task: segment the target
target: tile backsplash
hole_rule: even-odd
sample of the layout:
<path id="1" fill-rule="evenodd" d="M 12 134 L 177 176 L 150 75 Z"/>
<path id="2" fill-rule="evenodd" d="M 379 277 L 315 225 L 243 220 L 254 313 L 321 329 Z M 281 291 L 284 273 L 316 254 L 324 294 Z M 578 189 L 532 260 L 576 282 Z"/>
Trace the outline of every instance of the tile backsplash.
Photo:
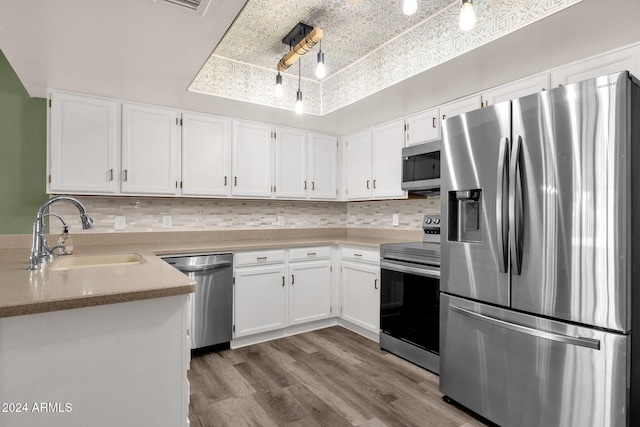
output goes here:
<path id="1" fill-rule="evenodd" d="M 166 198 L 79 196 L 78 200 L 82 201 L 95 224 L 95 228 L 87 232 L 134 232 L 223 230 L 269 228 L 381 228 L 412 230 L 420 230 L 423 214 L 440 213 L 440 198 L 434 197 L 406 200 L 346 202 L 259 200 Z M 57 203 L 52 206 L 52 212 L 62 216 L 70 227 L 72 233 L 82 232 L 78 214 L 75 207 L 67 203 Z M 115 216 L 125 216 L 126 225 L 125 230 L 115 230 Z M 171 228 L 165 228 L 162 220 L 165 215 L 171 215 Z M 393 227 L 392 217 L 395 212 L 399 217 L 399 226 Z M 57 220 L 52 219 L 51 232 L 57 233 Z M 279 225 L 278 216 L 283 217 L 284 224 Z"/>

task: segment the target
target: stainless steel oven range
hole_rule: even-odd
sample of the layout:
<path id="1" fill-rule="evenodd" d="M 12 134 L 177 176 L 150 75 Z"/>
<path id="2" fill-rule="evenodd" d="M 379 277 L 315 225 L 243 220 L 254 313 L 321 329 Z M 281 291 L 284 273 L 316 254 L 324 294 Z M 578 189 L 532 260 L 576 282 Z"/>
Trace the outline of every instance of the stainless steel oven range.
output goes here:
<path id="1" fill-rule="evenodd" d="M 439 302 L 440 280 L 440 217 L 436 215 L 426 215 L 423 220 L 423 242 L 416 242 L 381 245 L 381 270 L 380 347 L 435 373 L 439 373 Z"/>

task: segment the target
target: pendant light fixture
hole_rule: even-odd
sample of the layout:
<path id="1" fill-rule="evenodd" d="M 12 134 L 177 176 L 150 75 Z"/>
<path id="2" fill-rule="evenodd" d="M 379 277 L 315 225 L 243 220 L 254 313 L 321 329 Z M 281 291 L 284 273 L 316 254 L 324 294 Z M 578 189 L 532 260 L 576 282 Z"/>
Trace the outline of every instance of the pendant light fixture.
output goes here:
<path id="1" fill-rule="evenodd" d="M 282 81 L 282 76 L 279 71 L 276 77 L 275 93 L 275 97 L 279 99 L 282 98 L 284 93 Z"/>
<path id="2" fill-rule="evenodd" d="M 476 22 L 476 18 L 473 4 L 473 0 L 462 0 L 459 22 L 459 26 L 462 31 L 469 31 L 474 28 Z"/>
<path id="3" fill-rule="evenodd" d="M 300 70 L 300 66 L 301 60 L 298 60 L 299 68 L 299 83 L 297 92 L 296 97 L 295 108 L 295 112 L 298 114 L 303 114 L 304 110 L 304 107 L 302 99 L 302 93 L 300 87 L 301 77 Z"/>
<path id="4" fill-rule="evenodd" d="M 417 11 L 417 0 L 404 0 L 403 5 L 403 13 L 408 16 L 410 16 L 416 13 Z"/>
<path id="5" fill-rule="evenodd" d="M 320 47 L 319 52 L 317 55 L 317 63 L 315 73 L 317 78 L 321 79 L 325 77 L 326 76 L 326 72 L 324 54 L 322 51 L 322 42 L 320 39 Z"/>

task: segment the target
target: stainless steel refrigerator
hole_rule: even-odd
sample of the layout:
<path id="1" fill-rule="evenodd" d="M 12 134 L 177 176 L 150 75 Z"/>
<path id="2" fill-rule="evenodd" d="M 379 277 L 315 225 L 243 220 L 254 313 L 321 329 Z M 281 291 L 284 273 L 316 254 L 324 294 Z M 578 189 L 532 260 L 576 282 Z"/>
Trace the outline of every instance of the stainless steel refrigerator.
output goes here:
<path id="1" fill-rule="evenodd" d="M 640 82 L 625 71 L 516 99 L 447 119 L 443 125 L 441 305 L 440 354 L 440 389 L 446 396 L 502 426 L 617 426 L 640 425 L 640 340 L 632 334 L 640 332 Z"/>

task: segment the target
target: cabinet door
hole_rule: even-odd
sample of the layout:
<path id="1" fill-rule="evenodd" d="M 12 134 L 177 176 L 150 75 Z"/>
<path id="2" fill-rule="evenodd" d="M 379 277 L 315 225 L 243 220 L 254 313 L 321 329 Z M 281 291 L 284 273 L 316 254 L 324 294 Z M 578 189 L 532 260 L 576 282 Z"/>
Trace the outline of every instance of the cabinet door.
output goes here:
<path id="1" fill-rule="evenodd" d="M 275 190 L 276 197 L 285 198 L 306 198 L 307 188 L 307 157 L 306 132 L 298 130 L 285 128 L 276 128 L 275 149 L 276 176 L 275 185 Z"/>
<path id="2" fill-rule="evenodd" d="M 50 181 L 49 192 L 94 193 L 115 193 L 119 190 L 116 177 L 119 172 L 118 161 L 120 140 L 119 127 L 119 105 L 116 101 L 55 92 L 51 94 L 49 164 Z"/>
<path id="3" fill-rule="evenodd" d="M 347 199 L 370 199 L 372 194 L 371 175 L 371 130 L 367 130 L 350 136 L 346 140 L 346 160 L 345 164 L 346 170 L 346 181 Z"/>
<path id="4" fill-rule="evenodd" d="M 337 186 L 337 138 L 334 136 L 318 134 L 309 134 L 309 179 L 307 183 L 307 187 L 310 199 L 330 199 L 334 200 L 338 197 Z"/>
<path id="5" fill-rule="evenodd" d="M 440 121 L 439 110 L 438 108 L 427 111 L 408 117 L 406 121 L 407 125 L 406 134 L 406 145 L 408 146 L 440 139 Z"/>
<path id="6" fill-rule="evenodd" d="M 270 126 L 258 123 L 238 121 L 233 121 L 232 151 L 232 170 L 233 178 L 232 195 L 250 197 L 270 197 L 272 193 L 272 130 Z"/>
<path id="7" fill-rule="evenodd" d="M 175 195 L 177 191 L 177 169 L 179 153 L 178 115 L 177 111 L 167 109 L 131 104 L 122 104 L 122 193 Z"/>
<path id="8" fill-rule="evenodd" d="M 442 120 L 461 114 L 481 108 L 483 100 L 480 95 L 475 95 L 469 97 L 463 98 L 444 105 L 440 107 L 440 112 L 442 116 Z"/>
<path id="9" fill-rule="evenodd" d="M 230 120 L 220 117 L 191 113 L 183 113 L 182 118 L 182 194 L 200 196 L 230 196 L 230 187 L 229 182 L 230 150 Z"/>
<path id="10" fill-rule="evenodd" d="M 387 198 L 391 197 L 396 198 L 406 197 L 406 193 L 401 189 L 402 173 L 402 149 L 404 146 L 404 120 L 398 120 L 372 129 L 372 185 L 374 198 Z"/>
<path id="11" fill-rule="evenodd" d="M 509 84 L 495 88 L 487 92 L 486 97 L 486 105 L 493 105 L 497 103 L 518 98 L 543 91 L 550 88 L 550 78 L 549 74 L 542 74 L 531 77 Z"/>
<path id="12" fill-rule="evenodd" d="M 289 306 L 289 324 L 292 325 L 328 318 L 331 314 L 331 283 L 330 260 L 322 261 L 292 263 L 289 265 L 290 281 Z"/>
<path id="13" fill-rule="evenodd" d="M 553 72 L 551 78 L 552 87 L 557 87 L 617 72 L 627 70 L 636 75 L 640 75 L 640 46 L 632 46 L 634 47 L 624 49 L 587 59 L 561 68 Z"/>
<path id="14" fill-rule="evenodd" d="M 285 264 L 269 266 L 235 268 L 235 299 L 235 336 L 240 337 L 286 327 L 286 314 L 287 304 L 286 269 Z"/>
<path id="15" fill-rule="evenodd" d="M 342 296 L 342 318 L 375 333 L 379 333 L 380 297 L 379 284 L 379 266 L 362 265 L 357 263 L 343 262 L 341 270 Z"/>

